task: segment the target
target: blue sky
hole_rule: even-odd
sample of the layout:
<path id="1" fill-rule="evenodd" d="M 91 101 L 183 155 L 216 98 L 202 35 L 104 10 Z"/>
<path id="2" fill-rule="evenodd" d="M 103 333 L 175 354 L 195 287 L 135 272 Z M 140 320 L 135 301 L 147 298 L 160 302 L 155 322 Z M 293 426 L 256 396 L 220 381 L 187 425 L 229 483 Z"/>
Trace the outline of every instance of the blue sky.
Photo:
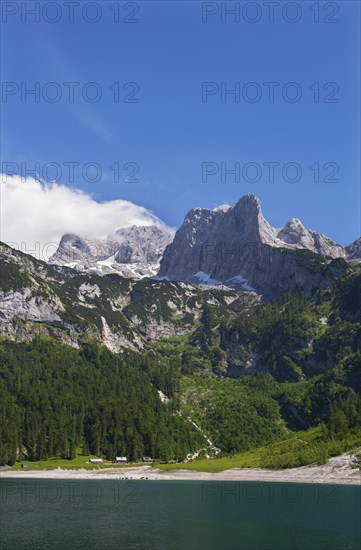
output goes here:
<path id="1" fill-rule="evenodd" d="M 51 23 L 55 12 L 41 13 L 39 23 L 27 13 L 5 14 L 2 42 L 2 80 L 8 83 L 2 98 L 2 162 L 25 165 L 28 173 L 38 162 L 42 170 L 49 162 L 62 167 L 61 183 L 82 189 L 98 200 L 127 199 L 150 209 L 170 226 L 179 226 L 188 210 L 195 206 L 212 208 L 224 202 L 233 203 L 246 192 L 260 196 L 265 217 L 275 226 L 282 226 L 292 217 L 299 217 L 305 225 L 324 233 L 342 244 L 348 244 L 360 235 L 360 39 L 359 35 L 360 3 L 356 1 L 326 2 L 297 2 L 302 12 L 299 21 L 292 23 L 288 20 L 299 16 L 291 6 L 281 15 L 286 2 L 275 8 L 273 24 L 263 1 L 244 12 L 245 1 L 240 3 L 239 21 L 224 12 L 224 2 L 152 1 L 118 3 L 120 22 L 114 22 L 113 2 L 98 2 L 102 12 L 98 22 L 88 22 L 97 15 L 91 8 L 83 15 L 75 9 L 73 23 L 69 22 L 67 7 L 59 0 L 59 21 Z M 110 166 L 137 163 L 139 182 L 115 181 Z M 102 169 L 102 180 L 91 183 L 92 168 L 85 179 L 81 171 L 90 161 Z M 21 89 L 33 87 L 36 81 L 40 87 L 39 102 L 31 95 L 21 97 Z M 239 171 L 239 182 L 232 176 L 222 177 L 222 170 L 234 167 Z M 221 91 L 239 85 L 240 97 L 227 95 L 222 98 Z M 64 82 L 77 82 L 73 102 L 69 102 L 68 89 Z M 276 82 L 274 102 L 270 102 L 266 82 Z M 269 178 L 267 162 L 276 163 L 274 183 Z M 297 172 L 286 163 L 295 163 L 302 172 L 299 181 L 291 182 Z M 74 168 L 74 181 L 69 181 L 68 162 L 80 163 Z M 120 102 L 114 102 L 114 90 L 108 88 L 119 82 Z M 211 82 L 212 94 L 202 96 L 203 82 Z M 217 174 L 205 176 L 201 164 L 206 162 Z M 99 89 L 103 95 L 98 102 L 85 101 L 83 94 L 90 100 Z M 60 88 L 60 101 L 50 103 L 51 99 Z M 316 3 L 319 8 L 319 22 L 314 22 Z M 259 182 L 250 181 L 260 167 Z M 291 102 L 296 92 L 303 94 L 299 101 Z M 121 181 L 133 164 L 120 172 Z M 127 95 L 138 102 L 123 102 Z M 319 171 L 319 181 L 314 181 L 316 166 Z M 256 92 L 261 94 L 258 101 L 251 101 Z M 123 22 L 124 18 L 139 20 L 133 23 Z M 230 8 L 238 2 L 227 2 L 226 7 Z M 258 23 L 249 21 L 260 16 Z M 339 12 L 332 14 L 334 4 Z M 336 167 L 340 171 L 331 178 Z M 319 101 L 315 101 L 318 87 Z"/>

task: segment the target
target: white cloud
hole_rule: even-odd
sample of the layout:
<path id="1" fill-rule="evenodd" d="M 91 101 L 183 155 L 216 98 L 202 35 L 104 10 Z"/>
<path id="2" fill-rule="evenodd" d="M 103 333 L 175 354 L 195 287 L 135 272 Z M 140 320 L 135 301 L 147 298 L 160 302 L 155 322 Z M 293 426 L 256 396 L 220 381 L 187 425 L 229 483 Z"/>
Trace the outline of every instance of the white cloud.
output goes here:
<path id="1" fill-rule="evenodd" d="M 48 259 L 55 251 L 64 233 L 75 233 L 82 237 L 105 237 L 116 229 L 133 225 L 151 225 L 166 226 L 152 212 L 129 201 L 123 200 L 114 200 L 100 203 L 95 201 L 91 196 L 80 190 L 72 189 L 57 183 L 42 183 L 32 178 L 25 178 L 1 174 L 1 217 L 0 238 L 3 242 L 41 259 Z"/>

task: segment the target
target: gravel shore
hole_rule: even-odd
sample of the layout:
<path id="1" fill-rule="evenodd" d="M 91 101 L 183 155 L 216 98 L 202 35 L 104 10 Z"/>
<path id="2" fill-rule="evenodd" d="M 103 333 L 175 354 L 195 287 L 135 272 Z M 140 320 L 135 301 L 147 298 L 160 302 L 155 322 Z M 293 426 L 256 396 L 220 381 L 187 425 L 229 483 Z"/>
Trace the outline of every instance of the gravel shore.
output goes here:
<path id="1" fill-rule="evenodd" d="M 167 472 L 162 471 L 149 465 L 125 468 L 114 468 L 95 470 L 88 470 L 82 469 L 74 470 L 58 469 L 42 471 L 32 470 L 27 471 L 6 469 L 1 471 L 0 478 L 25 478 L 48 479 L 95 479 L 174 480 L 226 481 L 256 481 L 314 483 L 343 484 L 361 485 L 361 470 L 352 466 L 353 455 L 347 454 L 330 459 L 327 464 L 320 466 L 306 466 L 297 468 L 281 470 L 270 470 L 250 468 L 236 468 L 216 473 L 200 472 L 192 470 L 179 469 Z"/>

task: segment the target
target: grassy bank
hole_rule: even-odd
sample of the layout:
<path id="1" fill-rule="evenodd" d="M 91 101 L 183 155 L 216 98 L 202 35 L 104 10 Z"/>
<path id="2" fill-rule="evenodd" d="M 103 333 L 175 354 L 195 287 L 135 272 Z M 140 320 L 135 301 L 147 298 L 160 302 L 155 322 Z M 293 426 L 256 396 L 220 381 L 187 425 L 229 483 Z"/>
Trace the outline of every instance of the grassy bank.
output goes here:
<path id="1" fill-rule="evenodd" d="M 69 470 L 85 469 L 86 470 L 97 470 L 111 468 L 118 468 L 120 469 L 131 466 L 138 466 L 143 465 L 143 463 L 121 464 L 106 463 L 100 464 L 90 464 L 88 460 L 97 458 L 99 458 L 93 455 L 86 456 L 82 455 L 78 455 L 72 460 L 57 458 L 51 458 L 47 460 L 37 461 L 28 461 L 24 460 L 21 462 L 16 462 L 12 469 L 15 470 L 27 471 L 36 470 L 40 471 L 51 470 L 59 468 Z M 27 464 L 26 468 L 22 468 L 21 463 Z"/>
<path id="2" fill-rule="evenodd" d="M 245 452 L 213 459 L 201 459 L 181 464 L 162 464 L 158 466 L 162 471 L 168 471 L 180 469 L 193 470 L 203 472 L 215 473 L 234 468 L 251 468 L 280 469 L 293 468 L 308 465 L 322 464 L 326 463 L 329 457 L 336 456 L 348 451 L 358 449 L 361 445 L 361 431 L 344 439 L 335 440 L 325 440 L 321 428 L 317 427 L 303 432 L 299 432 L 291 437 L 275 443 Z"/>
<path id="3" fill-rule="evenodd" d="M 325 464 L 330 457 L 340 455 L 348 451 L 355 451 L 361 467 L 361 428 L 352 435 L 348 434 L 346 438 L 330 439 L 326 438 L 322 426 L 318 427 L 304 431 L 297 432 L 282 440 L 241 453 L 236 453 L 211 459 L 199 459 L 186 463 L 171 463 L 163 464 L 156 462 L 152 465 L 165 472 L 179 469 L 215 473 L 234 468 L 288 469 L 308 465 Z M 40 471 L 53 470 L 59 468 L 67 470 L 99 470 L 111 468 L 119 469 L 149 465 L 142 462 L 123 464 L 114 464 L 108 461 L 101 464 L 90 464 L 88 460 L 98 458 L 93 455 L 85 456 L 79 452 L 74 459 L 70 460 L 58 458 L 52 458 L 40 461 L 24 461 L 16 462 L 12 469 L 24 472 L 34 470 Z M 26 468 L 21 467 L 22 462 L 26 464 Z"/>

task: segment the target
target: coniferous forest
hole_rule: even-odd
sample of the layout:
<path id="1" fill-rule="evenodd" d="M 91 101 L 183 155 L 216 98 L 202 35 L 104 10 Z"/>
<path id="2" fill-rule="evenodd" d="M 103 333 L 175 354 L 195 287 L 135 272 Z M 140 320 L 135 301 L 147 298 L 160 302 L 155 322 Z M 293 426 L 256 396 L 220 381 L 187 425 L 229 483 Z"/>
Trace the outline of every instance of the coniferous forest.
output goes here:
<path id="1" fill-rule="evenodd" d="M 1 426 L 0 455 L 1 464 L 13 464 L 18 455 L 25 455 L 30 460 L 42 460 L 54 456 L 71 459 L 75 457 L 76 449 L 82 444 L 84 455 L 95 454 L 113 460 L 117 456 L 126 456 L 132 461 L 141 460 L 144 454 L 164 461 L 184 459 L 186 454 L 204 443 L 203 438 L 192 425 L 172 410 L 172 406 L 162 403 L 152 381 L 155 376 L 146 370 L 151 368 L 150 360 L 139 361 L 140 365 L 130 356 L 125 360 L 111 353 L 107 349 L 89 345 L 78 351 L 50 340 L 35 339 L 32 343 L 16 343 L 2 342 L 0 346 L 1 373 L 0 378 L 0 422 Z M 174 389 L 168 374 L 163 371 L 156 376 L 158 384 L 171 396 Z"/>

